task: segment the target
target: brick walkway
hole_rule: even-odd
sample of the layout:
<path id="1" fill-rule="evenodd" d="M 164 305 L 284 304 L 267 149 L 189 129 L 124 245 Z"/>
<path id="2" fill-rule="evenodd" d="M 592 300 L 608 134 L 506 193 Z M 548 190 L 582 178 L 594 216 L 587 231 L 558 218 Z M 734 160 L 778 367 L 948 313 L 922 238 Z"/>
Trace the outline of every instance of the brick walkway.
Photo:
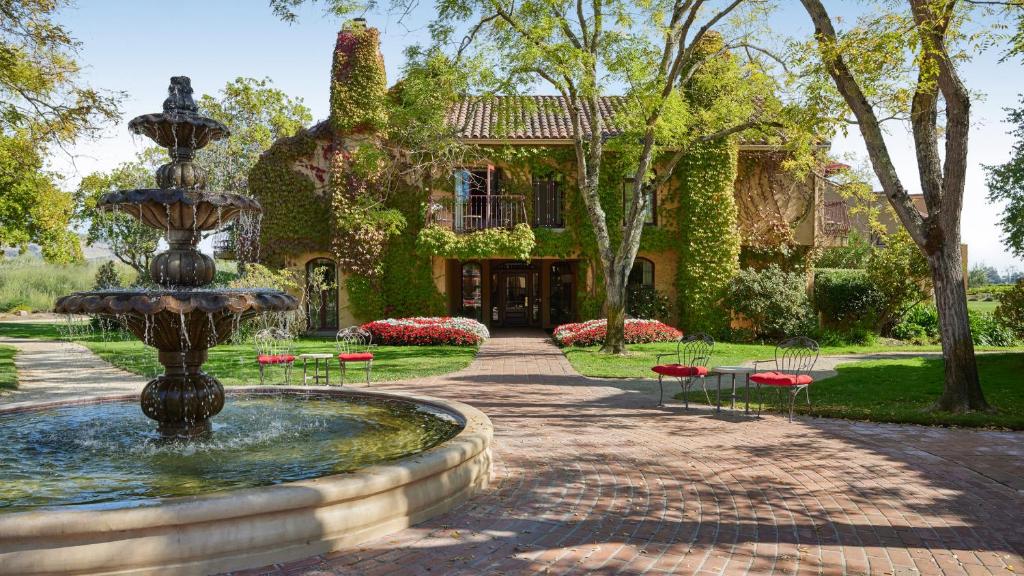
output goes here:
<path id="1" fill-rule="evenodd" d="M 577 376 L 562 354 L 539 333 L 498 334 L 482 348 L 476 361 L 464 371 L 424 381 L 389 384 L 380 388 L 416 391 L 465 401 L 487 412 L 496 427 L 494 487 L 449 513 L 356 549 L 255 571 L 273 574 L 712 574 L 1024 574 L 1024 434 L 883 425 L 803 418 L 790 425 L 782 418 L 746 419 L 695 407 L 685 412 L 679 404 L 655 409 L 655 386 L 590 380 Z"/>

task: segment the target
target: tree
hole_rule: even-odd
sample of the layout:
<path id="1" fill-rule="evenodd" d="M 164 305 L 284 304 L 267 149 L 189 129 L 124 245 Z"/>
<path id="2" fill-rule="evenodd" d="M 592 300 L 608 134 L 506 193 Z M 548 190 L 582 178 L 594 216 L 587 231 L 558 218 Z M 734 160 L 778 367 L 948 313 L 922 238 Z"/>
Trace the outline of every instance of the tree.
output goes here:
<path id="1" fill-rule="evenodd" d="M 77 237 L 67 229 L 72 213 L 72 198 L 59 190 L 56 176 L 41 169 L 50 146 L 63 148 L 80 137 L 95 135 L 105 122 L 117 118 L 120 95 L 89 88 L 82 83 L 76 56 L 79 45 L 65 28 L 54 21 L 57 12 L 68 4 L 63 0 L 0 0 L 0 246 L 26 246 L 30 241 L 39 243 L 46 258 L 55 261 L 68 261 L 82 257 Z"/>
<path id="2" fill-rule="evenodd" d="M 125 213 L 98 211 L 97 205 L 102 195 L 112 191 L 142 188 L 152 188 L 155 184 L 155 171 L 159 164 L 168 159 L 165 150 L 153 146 L 138 155 L 134 161 L 122 163 L 111 171 L 91 173 L 82 179 L 75 194 L 76 213 L 74 219 L 88 225 L 86 242 L 89 246 L 98 242 L 107 243 L 117 259 L 135 270 L 138 274 L 136 282 L 142 284 L 150 283 L 149 263 L 164 232 L 147 226 Z"/>
<path id="3" fill-rule="evenodd" d="M 248 194 L 248 175 L 259 156 L 277 139 L 293 136 L 297 131 L 312 121 L 312 114 L 300 98 L 293 98 L 273 86 L 269 78 L 259 79 L 240 77 L 227 83 L 217 96 L 205 94 L 198 100 L 199 112 L 223 123 L 232 131 L 230 137 L 212 143 L 198 152 L 197 162 L 207 171 L 207 190 Z"/>
<path id="4" fill-rule="evenodd" d="M 981 390 L 968 318 L 960 246 L 960 227 L 966 170 L 971 97 L 958 72 L 956 62 L 968 58 L 959 43 L 966 39 L 962 27 L 971 14 L 972 4 L 958 0 L 908 0 L 903 11 L 881 2 L 875 11 L 860 18 L 851 28 L 840 33 L 820 0 L 801 0 L 816 30 L 810 47 L 820 75 L 831 79 L 828 88 L 824 83 L 810 82 L 812 98 L 829 108 L 830 86 L 834 86 L 862 135 L 874 173 L 904 228 L 926 256 L 932 278 L 939 317 L 945 370 L 944 390 L 934 408 L 958 413 L 990 409 Z M 888 118 L 909 120 L 914 140 L 918 170 L 928 214 L 920 214 L 903 185 L 884 138 L 883 121 Z M 914 76 L 906 87 L 907 70 Z M 939 122 L 940 100 L 944 123 Z"/>
<path id="5" fill-rule="evenodd" d="M 1004 164 L 985 167 L 987 175 L 986 182 L 989 189 L 988 200 L 993 203 L 998 202 L 1006 203 L 1000 222 L 1005 244 L 1017 257 L 1024 257 L 1024 97 L 1021 98 L 1022 107 L 1008 110 L 1008 120 L 1014 127 L 1011 133 L 1015 139 L 1009 160 Z"/>
<path id="6" fill-rule="evenodd" d="M 784 107 L 774 96 L 775 86 L 759 60 L 766 54 L 752 45 L 751 24 L 762 21 L 768 3 L 760 0 L 702 1 L 685 0 L 645 3 L 616 0 L 573 1 L 565 0 L 439 0 L 437 19 L 430 25 L 436 47 L 451 47 L 454 66 L 484 62 L 473 84 L 484 94 L 513 93 L 534 85 L 546 85 L 565 98 L 572 132 L 576 182 L 596 239 L 608 326 L 603 352 L 623 353 L 627 280 L 643 233 L 648 191 L 668 184 L 679 161 L 699 145 L 724 142 L 740 133 L 776 121 Z M 627 169 L 616 177 L 630 183 L 624 222 L 607 218 L 600 191 L 606 153 L 617 156 Z M 711 90 L 719 96 L 706 103 L 694 102 L 689 90 L 700 73 L 723 59 L 732 49 L 741 61 L 729 75 L 707 75 L 704 89 L 716 81 L 728 90 Z M 625 90 L 624 105 L 615 115 L 615 133 L 604 122 L 600 111 L 604 95 Z M 275 12 L 290 21 L 300 0 L 270 0 Z M 328 8 L 339 15 L 356 8 L 346 0 L 331 0 Z M 406 14 L 415 0 L 392 0 L 393 7 Z M 456 38 L 458 31 L 467 31 L 464 37 Z M 728 36 L 714 33 L 719 29 L 728 32 Z"/>

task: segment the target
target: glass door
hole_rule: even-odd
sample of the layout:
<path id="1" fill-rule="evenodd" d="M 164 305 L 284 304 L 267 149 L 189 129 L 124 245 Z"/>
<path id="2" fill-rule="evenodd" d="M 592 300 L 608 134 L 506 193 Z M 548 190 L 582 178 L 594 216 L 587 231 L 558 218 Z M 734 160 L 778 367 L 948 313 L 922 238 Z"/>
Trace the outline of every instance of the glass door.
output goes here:
<path id="1" fill-rule="evenodd" d="M 504 274 L 504 326 L 527 326 L 529 322 L 528 314 L 529 308 L 529 287 L 527 271 L 509 271 Z"/>

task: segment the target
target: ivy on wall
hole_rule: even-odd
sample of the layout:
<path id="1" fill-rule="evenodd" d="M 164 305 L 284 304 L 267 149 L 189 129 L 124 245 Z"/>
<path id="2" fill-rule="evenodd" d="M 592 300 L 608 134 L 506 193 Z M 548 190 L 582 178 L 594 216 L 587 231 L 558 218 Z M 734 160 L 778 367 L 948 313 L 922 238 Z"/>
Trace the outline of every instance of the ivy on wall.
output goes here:
<path id="1" fill-rule="evenodd" d="M 535 243 L 534 233 L 528 224 L 518 224 L 511 230 L 500 228 L 485 229 L 470 233 L 460 234 L 441 226 L 432 224 L 423 228 L 418 235 L 417 248 L 421 254 L 440 256 L 446 258 L 464 260 L 497 257 L 525 260 L 530 259 Z"/>
<path id="2" fill-rule="evenodd" d="M 260 233 L 260 254 L 262 262 L 278 268 L 283 265 L 287 257 L 302 253 L 326 251 L 331 244 L 330 197 L 317 193 L 313 179 L 295 169 L 296 162 L 313 157 L 321 143 L 308 131 L 302 131 L 296 136 L 278 140 L 259 159 L 249 174 L 249 191 L 262 203 L 263 217 Z"/>
<path id="3" fill-rule="evenodd" d="M 739 269 L 740 239 L 736 224 L 737 210 L 733 194 L 738 155 L 736 145 L 727 141 L 718 141 L 697 146 L 681 160 L 676 169 L 678 184 L 678 230 L 676 244 L 677 266 L 676 282 L 678 323 L 690 331 L 719 332 L 728 326 L 729 317 L 721 302 L 729 282 Z"/>
<path id="4" fill-rule="evenodd" d="M 383 58 L 379 51 L 379 30 L 372 28 L 345 28 L 338 34 L 332 66 L 330 106 L 330 123 L 335 134 L 350 134 L 366 132 L 379 132 L 386 128 L 388 119 L 387 102 L 387 83 Z"/>

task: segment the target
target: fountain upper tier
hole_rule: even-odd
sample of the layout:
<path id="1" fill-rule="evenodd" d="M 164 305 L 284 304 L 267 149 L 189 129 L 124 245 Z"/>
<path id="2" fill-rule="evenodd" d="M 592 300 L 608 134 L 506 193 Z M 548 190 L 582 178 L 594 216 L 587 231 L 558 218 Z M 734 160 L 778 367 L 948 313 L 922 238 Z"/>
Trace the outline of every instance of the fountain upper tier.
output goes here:
<path id="1" fill-rule="evenodd" d="M 149 227 L 166 230 L 186 230 L 198 232 L 216 230 L 233 221 L 243 212 L 259 213 L 261 208 L 258 202 L 252 198 L 238 194 L 201 192 L 179 188 L 139 189 L 111 192 L 103 195 L 97 205 L 100 210 L 115 211 L 133 216 Z"/>

